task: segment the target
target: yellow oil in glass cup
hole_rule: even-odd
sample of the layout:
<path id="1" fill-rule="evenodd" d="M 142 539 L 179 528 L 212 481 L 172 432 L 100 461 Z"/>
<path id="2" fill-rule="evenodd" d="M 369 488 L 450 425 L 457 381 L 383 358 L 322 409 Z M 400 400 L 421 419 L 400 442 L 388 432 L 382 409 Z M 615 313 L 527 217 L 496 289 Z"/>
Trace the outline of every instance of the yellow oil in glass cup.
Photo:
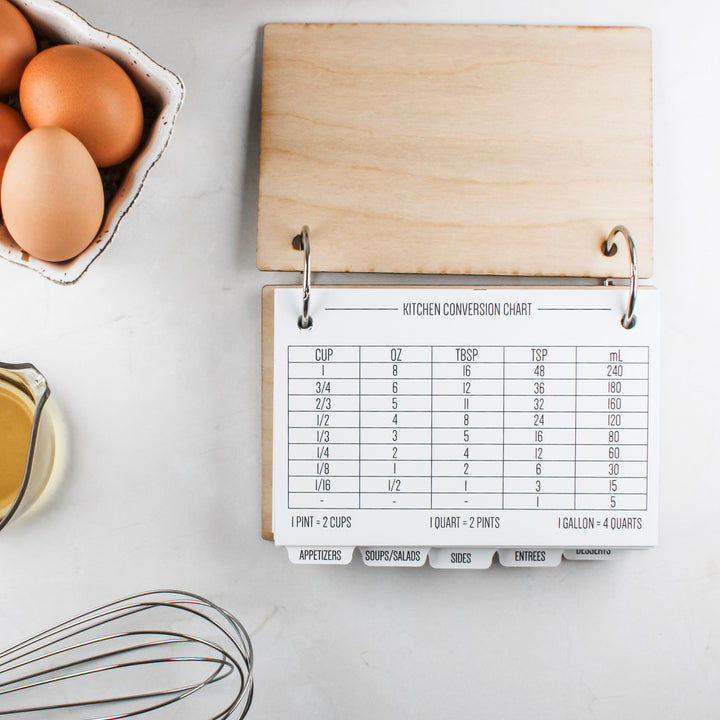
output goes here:
<path id="1" fill-rule="evenodd" d="M 57 465 L 57 417 L 48 404 L 50 392 L 46 379 L 32 364 L 9 364 L 0 362 L 0 530 L 14 517 L 18 517 L 33 505 L 45 489 Z"/>

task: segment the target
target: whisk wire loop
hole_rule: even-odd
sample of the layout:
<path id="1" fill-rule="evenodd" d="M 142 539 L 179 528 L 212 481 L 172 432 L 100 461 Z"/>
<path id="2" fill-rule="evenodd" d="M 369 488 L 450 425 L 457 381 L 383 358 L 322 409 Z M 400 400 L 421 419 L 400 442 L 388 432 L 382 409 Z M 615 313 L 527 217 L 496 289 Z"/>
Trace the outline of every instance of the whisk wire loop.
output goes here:
<path id="1" fill-rule="evenodd" d="M 71 710 L 114 705 L 122 708 L 118 713 L 84 716 L 82 720 L 120 720 L 152 712 L 204 695 L 213 685 L 223 689 L 236 686 L 220 703 L 215 696 L 207 698 L 221 707 L 207 716 L 208 720 L 226 720 L 245 717 L 252 701 L 253 689 L 252 673 L 253 659 L 252 645 L 244 628 L 231 614 L 198 595 L 181 591 L 161 590 L 131 596 L 80 615 L 13 646 L 0 654 L 0 716 L 17 715 L 47 717 L 49 713 Z M 203 667 L 201 676 L 169 687 L 140 688 L 126 693 L 91 697 L 87 685 L 94 679 L 103 681 L 106 689 L 113 680 L 127 686 L 127 672 L 137 672 L 142 686 L 150 670 L 197 670 Z M 59 688 L 70 695 L 69 699 L 27 700 L 34 695 Z M 5 708 L 4 701 L 16 697 L 26 697 L 24 707 Z M 183 632 L 175 626 L 192 623 L 193 632 Z M 161 626 L 155 626 L 157 613 L 163 613 Z M 130 621 L 141 627 L 125 627 Z"/>

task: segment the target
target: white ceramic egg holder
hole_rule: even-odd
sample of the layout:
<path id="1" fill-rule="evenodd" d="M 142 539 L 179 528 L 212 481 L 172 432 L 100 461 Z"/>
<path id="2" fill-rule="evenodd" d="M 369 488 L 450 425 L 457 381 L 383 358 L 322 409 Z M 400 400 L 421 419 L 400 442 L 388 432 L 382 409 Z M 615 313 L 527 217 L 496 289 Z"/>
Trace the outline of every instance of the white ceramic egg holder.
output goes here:
<path id="1" fill-rule="evenodd" d="M 141 150 L 132 161 L 115 195 L 108 203 L 102 225 L 96 237 L 86 249 L 73 259 L 60 263 L 47 262 L 30 257 L 10 237 L 4 226 L 0 224 L 0 257 L 33 270 L 55 282 L 65 284 L 76 282 L 113 239 L 121 220 L 135 201 L 150 170 L 163 153 L 171 137 L 175 120 L 183 101 L 184 87 L 179 78 L 170 71 L 160 66 L 128 41 L 93 27 L 68 7 L 51 0 L 11 0 L 21 11 L 36 31 L 58 43 L 67 43 L 85 45 L 101 51 L 112 58 L 124 68 L 143 95 L 147 95 L 157 108 L 157 115 Z"/>

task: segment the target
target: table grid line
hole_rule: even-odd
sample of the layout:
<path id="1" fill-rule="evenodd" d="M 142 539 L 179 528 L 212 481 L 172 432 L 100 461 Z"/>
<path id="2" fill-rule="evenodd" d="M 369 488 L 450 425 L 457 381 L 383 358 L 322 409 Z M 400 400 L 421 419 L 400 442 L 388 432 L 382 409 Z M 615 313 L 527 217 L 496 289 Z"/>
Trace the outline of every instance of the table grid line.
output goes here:
<path id="1" fill-rule="evenodd" d="M 577 372 L 578 358 L 577 347 L 575 347 L 575 372 L 574 395 L 574 416 L 575 420 L 574 425 L 573 462 L 573 509 L 577 509 Z"/>
<path id="2" fill-rule="evenodd" d="M 433 446 L 432 439 L 433 435 L 434 407 L 434 394 L 433 396 L 434 380 L 433 374 L 431 371 L 430 386 L 431 391 L 430 396 L 430 435 L 431 439 L 430 446 L 430 506 L 432 510 L 433 504 Z M 434 353 L 434 348 L 432 345 L 430 349 L 431 357 L 431 368 L 433 367 Z"/>
<path id="3" fill-rule="evenodd" d="M 362 488 L 360 478 L 362 475 L 362 401 L 363 397 L 362 392 L 362 346 L 358 346 L 358 351 L 358 508 L 362 508 Z"/>
<path id="4" fill-rule="evenodd" d="M 501 452 L 502 458 L 501 503 L 502 509 L 505 509 L 505 438 L 506 414 L 506 394 L 505 371 L 505 364 L 506 350 L 504 346 L 502 350 L 503 364 L 502 393 L 502 448 Z"/>

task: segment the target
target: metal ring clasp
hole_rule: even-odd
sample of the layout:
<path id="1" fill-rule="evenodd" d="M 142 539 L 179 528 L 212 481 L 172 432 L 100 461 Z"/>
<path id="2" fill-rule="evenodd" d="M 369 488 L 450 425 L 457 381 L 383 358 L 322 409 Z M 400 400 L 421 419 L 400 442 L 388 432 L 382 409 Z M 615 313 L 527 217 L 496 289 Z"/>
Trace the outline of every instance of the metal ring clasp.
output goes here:
<path id="1" fill-rule="evenodd" d="M 631 275 L 630 294 L 626 313 L 622 316 L 621 323 L 625 329 L 630 329 L 635 326 L 637 319 L 634 313 L 637 299 L 638 273 L 636 249 L 635 244 L 627 228 L 622 225 L 617 225 L 612 229 L 607 238 L 601 245 L 601 250 L 604 255 L 608 257 L 613 256 L 617 251 L 617 246 L 615 242 L 615 235 L 622 234 L 627 241 L 631 264 Z"/>
<path id="2" fill-rule="evenodd" d="M 310 247 L 309 230 L 307 226 L 303 226 L 301 233 L 293 238 L 292 244 L 295 249 L 304 251 L 303 284 L 303 293 L 302 312 L 298 319 L 298 327 L 302 329 L 311 329 L 313 324 L 312 318 L 309 313 L 310 295 L 311 286 L 310 281 L 311 268 L 310 263 Z"/>

